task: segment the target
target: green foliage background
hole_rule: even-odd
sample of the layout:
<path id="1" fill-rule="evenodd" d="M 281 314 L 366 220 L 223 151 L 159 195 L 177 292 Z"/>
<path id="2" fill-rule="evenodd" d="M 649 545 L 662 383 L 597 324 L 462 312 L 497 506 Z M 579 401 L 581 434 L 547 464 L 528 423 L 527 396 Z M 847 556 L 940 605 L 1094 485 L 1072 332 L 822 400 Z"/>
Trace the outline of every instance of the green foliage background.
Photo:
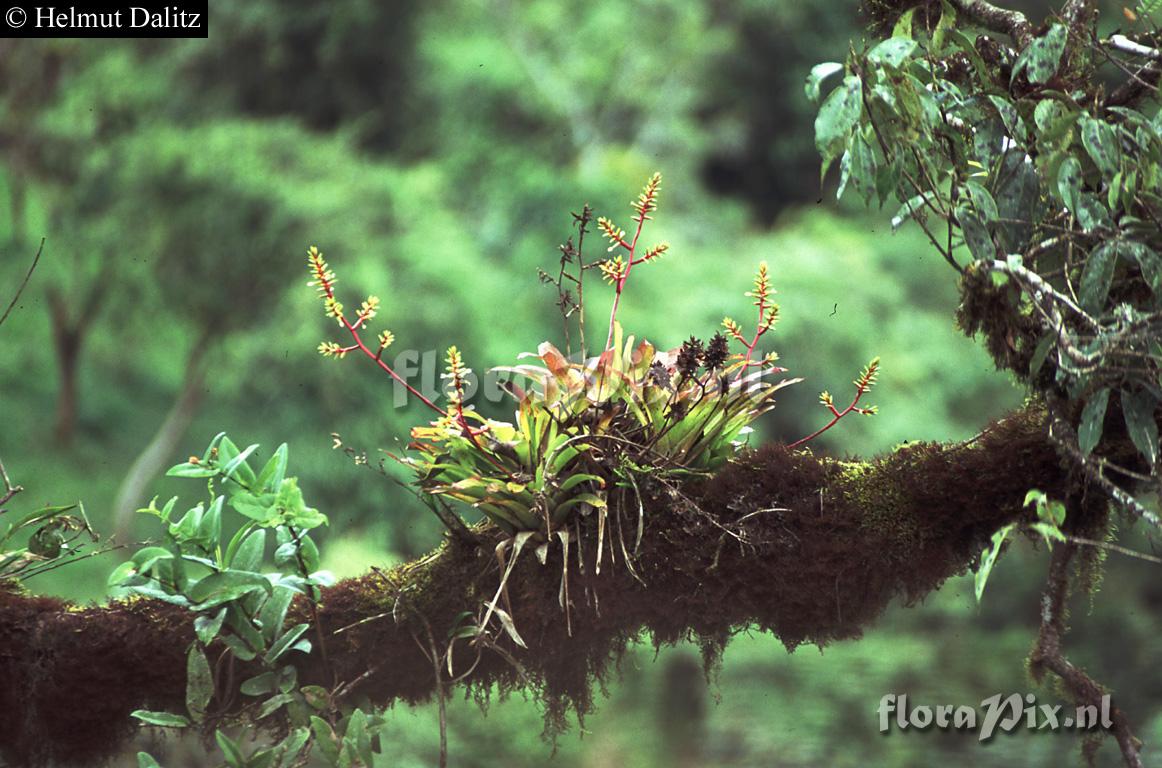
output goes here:
<path id="1" fill-rule="evenodd" d="M 0 286 L 17 286 L 41 237 L 48 238 L 39 270 L 0 334 L 0 459 L 27 490 L 19 505 L 84 500 L 97 528 L 111 531 L 113 497 L 130 464 L 161 423 L 183 382 L 186 353 L 200 334 L 212 335 L 203 403 L 169 465 L 196 451 L 220 430 L 269 450 L 286 439 L 308 500 L 333 519 L 321 543 L 326 566 L 344 576 L 420 554 L 438 542 L 438 524 L 401 488 L 331 449 L 332 431 L 359 449 L 391 448 L 427 415 L 417 407 L 393 408 L 390 383 L 371 366 L 325 362 L 314 349 L 332 330 L 305 284 L 304 248 L 318 243 L 338 269 L 351 302 L 375 292 L 398 349 L 440 350 L 455 342 L 476 370 L 510 363 L 543 340 L 563 341 L 551 291 L 537 282 L 536 268 L 551 268 L 582 204 L 626 222 L 629 200 L 651 171 L 663 170 L 666 185 L 652 234 L 671 243 L 670 255 L 635 278 L 619 315 L 627 330 L 668 349 L 692 334 L 709 338 L 724 314 L 745 315 L 748 280 L 757 261 L 768 260 L 784 314 L 771 343 L 801 383 L 783 396 L 757 439 L 796 439 L 826 421 L 815 399 L 822 388 L 842 399 L 860 366 L 875 354 L 884 360 L 875 419 L 850 418 L 818 441 L 817 450 L 868 455 L 907 440 L 966 438 L 1022 399 L 1019 392 L 953 324 L 954 276 L 916 230 L 889 234 L 887 217 L 835 205 L 832 186 L 819 187 L 809 105 L 800 85 L 812 63 L 840 57 L 861 36 L 853 3 L 656 0 L 631 9 L 618 2 L 354 2 L 336 6 L 256 0 L 243 4 L 211 3 L 208 41 L 0 41 Z M 1075 759 L 1076 739 L 1069 734 L 1021 733 L 980 746 L 971 733 L 877 733 L 875 707 L 885 692 L 907 693 L 917 703 L 974 703 L 995 693 L 1032 691 L 1022 663 L 1036 625 L 1039 552 L 1016 550 L 999 564 L 982 608 L 975 607 L 969 579 L 959 579 L 919 609 L 895 610 L 858 643 L 787 656 L 773 637 L 742 636 L 707 689 L 694 648 L 633 650 L 601 711 L 557 745 L 556 765 L 1052 765 Z M 1148 564 L 1115 560 L 1091 612 L 1074 617 L 1076 657 L 1116 689 L 1145 739 L 1162 739 L 1162 690 L 1133 671 L 1157 665 L 1159 579 Z M 534 705 L 518 700 L 493 704 L 486 719 L 467 701 L 451 707 L 451 752 L 454 765 L 542 765 L 550 755 Z M 81 352 L 77 433 L 67 449 L 54 444 L 51 427 L 58 384 L 46 290 L 53 285 L 78 309 L 93 285 L 107 286 Z M 431 765 L 436 745 L 435 709 L 395 712 L 397 765 Z M 120 552 L 37 579 L 33 589 L 95 601 Z M 168 743 L 154 751 L 168 765 L 199 765 L 198 746 Z M 586 302 L 597 327 L 611 297 L 594 280 Z M 174 487 L 159 478 L 148 490 L 166 497 Z"/>

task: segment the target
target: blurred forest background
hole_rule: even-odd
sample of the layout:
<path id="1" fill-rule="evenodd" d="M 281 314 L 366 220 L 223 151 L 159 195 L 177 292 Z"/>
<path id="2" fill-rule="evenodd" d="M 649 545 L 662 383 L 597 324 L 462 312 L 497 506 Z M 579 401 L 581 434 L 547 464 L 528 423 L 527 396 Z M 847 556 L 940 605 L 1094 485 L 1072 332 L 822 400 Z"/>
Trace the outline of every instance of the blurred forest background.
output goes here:
<path id="1" fill-rule="evenodd" d="M 305 248 L 316 243 L 335 265 L 350 302 L 375 292 L 399 350 L 436 351 L 457 343 L 477 371 L 509 363 L 544 340 L 563 341 L 553 290 L 538 283 L 537 268 L 551 269 L 583 203 L 625 222 L 630 199 L 654 169 L 666 175 L 653 235 L 673 244 L 667 259 L 643 272 L 623 302 L 623 325 L 663 347 L 712 334 L 723 315 L 745 313 L 750 276 L 758 260 L 768 260 L 785 316 L 771 342 L 800 383 L 785 395 L 757 439 L 796 439 L 824 422 L 818 391 L 841 393 L 872 355 L 883 359 L 877 418 L 848 420 L 816 442 L 816 450 L 869 456 L 904 441 L 966 439 L 1024 397 L 952 323 L 957 294 L 952 273 L 913 229 L 890 234 L 890 213 L 836 206 L 832 186 L 821 186 L 803 77 L 814 62 L 841 59 L 863 36 L 854 0 L 818 4 L 775 0 L 654 0 L 637 4 L 450 0 L 345 1 L 211 2 L 209 40 L 0 40 L 0 295 L 7 303 L 44 236 L 40 266 L 0 334 L 0 459 L 25 488 L 19 507 L 83 500 L 98 530 L 140 540 L 156 531 L 114 510 L 190 489 L 164 480 L 158 471 L 200 450 L 221 429 L 268 452 L 285 440 L 309 501 L 332 516 L 323 547 L 325 565 L 342 577 L 414 557 L 438 543 L 440 526 L 405 489 L 332 449 L 332 431 L 359 449 L 391 448 L 428 415 L 418 407 L 394 408 L 390 383 L 372 365 L 323 361 L 315 346 L 335 333 L 306 285 Z M 1015 547 L 1000 563 L 978 608 L 968 577 L 955 580 L 920 607 L 894 609 L 861 641 L 788 656 L 772 636 L 740 635 L 708 687 L 695 646 L 655 650 L 647 641 L 628 655 L 599 712 L 553 746 L 541 740 L 540 713 L 529 700 L 494 701 L 484 718 L 471 702 L 455 701 L 449 711 L 452 765 L 658 766 L 1059 765 L 1079 760 L 1075 735 L 1019 732 L 981 746 L 972 733 L 878 733 L 875 709 L 883 693 L 905 693 L 916 703 L 974 704 L 993 694 L 1031 691 L 1022 662 L 1035 636 L 1043 552 Z M 1154 565 L 1122 559 L 1110 561 L 1101 599 L 1076 606 L 1070 652 L 1116 692 L 1146 742 L 1162 742 L 1162 677 L 1140 673 L 1158 666 L 1162 585 Z M 433 765 L 437 742 L 435 707 L 395 711 L 394 766 Z M 35 579 L 30 588 L 82 600 L 102 600 L 106 576 L 125 555 L 114 552 Z M 168 743 L 154 749 L 165 765 L 200 764 L 199 749 Z M 590 317 L 601 318 L 610 298 L 595 282 L 587 297 Z"/>

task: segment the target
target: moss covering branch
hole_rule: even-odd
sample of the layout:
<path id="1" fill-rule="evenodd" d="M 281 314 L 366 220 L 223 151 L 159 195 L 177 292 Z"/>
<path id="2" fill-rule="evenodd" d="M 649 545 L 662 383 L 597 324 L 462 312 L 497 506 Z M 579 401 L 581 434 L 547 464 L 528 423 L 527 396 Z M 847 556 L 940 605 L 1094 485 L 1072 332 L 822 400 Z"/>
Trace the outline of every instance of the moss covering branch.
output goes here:
<path id="1" fill-rule="evenodd" d="M 570 565 L 571 622 L 559 606 L 561 549 L 551 550 L 544 566 L 531 556 L 519 561 L 508 583 L 508 605 L 528 649 L 518 648 L 504 635 L 481 653 L 462 640 L 451 654 L 456 675 L 476 665 L 464 683 L 477 689 L 526 687 L 541 697 L 550 726 L 562 726 L 571 711 L 583 716 L 592 706 L 592 688 L 630 641 L 648 633 L 658 643 L 694 637 L 713 655 L 739 630 L 749 626 L 776 634 L 787 647 L 858 637 L 896 596 L 910 604 L 972 565 L 994 529 L 1020 516 L 1024 494 L 1032 485 L 1060 496 L 1068 481 L 1046 433 L 1044 411 L 1030 407 L 992 425 L 972 441 L 955 444 L 916 443 L 871 461 L 841 461 L 774 444 L 745 455 L 707 481 L 673 487 L 644 477 L 640 490 L 646 527 L 633 574 L 624 565 L 618 536 L 632 550 L 638 499 L 627 497 L 606 531 L 617 561 L 594 574 L 592 532 L 581 536 L 588 566 Z M 182 608 L 144 600 L 81 608 L 53 599 L 0 591 L 0 707 L 10 715 L 0 720 L 0 757 L 17 764 L 89 761 L 111 753 L 135 727 L 128 714 L 138 708 L 181 710 L 185 687 L 185 649 L 193 636 L 191 615 Z M 500 576 L 490 540 L 500 541 L 498 530 L 482 527 L 483 547 L 452 538 L 431 555 L 401 567 L 341 582 L 325 592 L 318 613 L 337 687 L 315 652 L 300 665 L 300 679 L 325 685 L 346 700 L 417 703 L 433 696 L 437 681 L 427 653 L 429 635 L 444 644 L 462 611 L 477 611 L 494 593 Z M 211 646 L 217 689 L 209 720 L 241 717 L 234 683 L 247 675 L 222 648 Z"/>

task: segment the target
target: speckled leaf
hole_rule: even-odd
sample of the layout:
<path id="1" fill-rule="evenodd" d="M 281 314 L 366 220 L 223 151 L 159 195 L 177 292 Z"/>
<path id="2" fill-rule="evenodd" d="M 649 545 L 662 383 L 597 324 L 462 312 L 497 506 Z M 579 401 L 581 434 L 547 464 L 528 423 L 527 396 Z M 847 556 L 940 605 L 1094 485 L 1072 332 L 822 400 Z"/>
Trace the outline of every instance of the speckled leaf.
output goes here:
<path id="1" fill-rule="evenodd" d="M 1106 242 L 1093 251 L 1086 262 L 1080 281 L 1079 296 L 1083 308 L 1092 313 L 1098 313 L 1105 304 L 1111 286 L 1118 257 L 1117 242 Z"/>
<path id="2" fill-rule="evenodd" d="M 1082 142 L 1087 152 L 1104 175 L 1111 176 L 1116 173 L 1119 167 L 1119 151 L 1117 146 L 1116 131 L 1114 127 L 1102 121 L 1096 120 L 1088 115 L 1082 115 L 1080 121 Z"/>
<path id="3" fill-rule="evenodd" d="M 848 148 L 841 161 L 841 177 L 835 198 L 840 199 L 849 186 L 868 203 L 875 190 L 876 168 L 874 151 L 860 133 L 856 132 L 851 138 Z"/>
<path id="4" fill-rule="evenodd" d="M 883 41 L 874 47 L 867 55 L 868 62 L 872 64 L 897 69 L 904 64 L 915 50 L 917 45 L 914 40 L 904 37 L 894 37 Z"/>
<path id="5" fill-rule="evenodd" d="M 983 168 L 992 168 L 1000 155 L 1006 129 L 1001 120 L 992 118 L 980 122 L 977 126 L 972 140 L 975 159 Z"/>
<path id="6" fill-rule="evenodd" d="M 1058 172 L 1057 183 L 1058 192 L 1063 202 L 1076 217 L 1078 213 L 1082 175 L 1081 165 L 1076 157 L 1070 156 L 1062 162 Z"/>
<path id="7" fill-rule="evenodd" d="M 1001 248 L 1007 253 L 1020 253 L 1024 251 L 1033 229 L 1032 224 L 1040 215 L 1040 184 L 1036 169 L 1022 150 L 1009 150 L 1004 157 L 998 183 L 993 192 L 1000 218 L 1006 220 L 997 227 Z"/>
<path id="8" fill-rule="evenodd" d="M 187 658 L 187 673 L 186 706 L 194 722 L 201 722 L 204 718 L 206 709 L 214 692 L 214 687 L 212 675 L 208 661 L 204 653 L 196 642 L 190 646 Z"/>
<path id="9" fill-rule="evenodd" d="M 975 260 L 993 260 L 996 256 L 996 249 L 987 229 L 978 216 L 963 205 L 957 208 L 956 217 L 962 231 L 965 242 Z"/>
<path id="10" fill-rule="evenodd" d="M 845 78 L 842 84 L 830 94 L 821 107 L 815 121 L 816 146 L 823 158 L 821 176 L 825 175 L 832 162 L 844 149 L 848 135 L 858 123 L 862 109 L 862 85 L 859 77 L 852 75 Z"/>
<path id="11" fill-rule="evenodd" d="M 816 65 L 812 68 L 806 79 L 805 86 L 805 94 L 809 101 L 813 103 L 818 103 L 822 84 L 829 77 L 843 70 L 843 65 L 837 62 L 825 62 Z"/>
<path id="12" fill-rule="evenodd" d="M 1055 23 L 1045 35 L 1032 41 L 1021 54 L 1013 68 L 1012 78 L 1014 82 L 1021 72 L 1025 73 L 1029 81 L 1034 84 L 1043 84 L 1049 81 L 1057 71 L 1068 37 L 1068 32 L 1065 26 Z"/>
<path id="13" fill-rule="evenodd" d="M 1123 390 L 1121 394 L 1123 414 L 1128 432 L 1134 444 L 1152 467 L 1157 463 L 1159 451 L 1159 431 L 1154 415 L 1158 402 L 1152 393 L 1146 390 L 1141 390 L 1131 393 Z"/>
<path id="14" fill-rule="evenodd" d="M 1162 298 L 1162 259 L 1155 251 L 1140 243 L 1130 243 L 1133 256 L 1137 261 L 1141 270 L 1143 278 L 1156 296 Z"/>
<path id="15" fill-rule="evenodd" d="M 913 7 L 899 17 L 893 28 L 892 36 L 895 38 L 906 38 L 910 39 L 912 35 L 912 29 L 915 10 Z"/>
<path id="16" fill-rule="evenodd" d="M 892 163 L 886 163 L 878 167 L 875 179 L 875 188 L 881 208 L 887 200 L 891 197 L 899 182 L 899 165 Z"/>
<path id="17" fill-rule="evenodd" d="M 946 0 L 942 0 L 942 13 L 938 22 L 932 33 L 931 39 L 933 52 L 938 53 L 943 51 L 947 35 L 951 31 L 955 29 L 957 21 L 957 12 Z"/>
<path id="18" fill-rule="evenodd" d="M 1070 131 L 1077 121 L 1079 114 L 1069 109 L 1062 102 L 1051 99 L 1046 99 L 1039 102 L 1034 111 L 1034 120 L 1038 133 L 1037 140 L 1042 147 L 1049 147 L 1056 146 L 1059 141 L 1062 148 L 1072 141 Z"/>
<path id="19" fill-rule="evenodd" d="M 1075 214 L 1084 231 L 1088 232 L 1099 227 L 1110 227 L 1109 213 L 1102 201 L 1094 194 L 1087 192 L 1082 192 L 1077 202 L 1077 208 Z"/>
<path id="20" fill-rule="evenodd" d="M 226 615 L 227 610 L 224 606 L 214 616 L 204 615 L 200 615 L 195 618 L 194 623 L 195 632 L 198 639 L 203 645 L 207 645 L 216 638 L 221 628 Z"/>
<path id="21" fill-rule="evenodd" d="M 970 200 L 977 214 L 986 225 L 996 221 L 999 216 L 998 207 L 991 193 L 976 181 L 969 181 L 964 184 L 964 191 Z"/>
<path id="22" fill-rule="evenodd" d="M 1110 392 L 1109 388 L 1104 388 L 1089 398 L 1082 412 L 1078 429 L 1079 446 L 1083 454 L 1088 456 L 1100 441 L 1103 429 L 1104 420 L 1107 409 Z"/>
<path id="23" fill-rule="evenodd" d="M 1024 122 L 1011 102 L 1001 97 L 995 96 L 989 96 L 990 101 L 997 110 L 1008 136 L 1019 143 L 1023 143 L 1026 138 L 1026 133 Z"/>

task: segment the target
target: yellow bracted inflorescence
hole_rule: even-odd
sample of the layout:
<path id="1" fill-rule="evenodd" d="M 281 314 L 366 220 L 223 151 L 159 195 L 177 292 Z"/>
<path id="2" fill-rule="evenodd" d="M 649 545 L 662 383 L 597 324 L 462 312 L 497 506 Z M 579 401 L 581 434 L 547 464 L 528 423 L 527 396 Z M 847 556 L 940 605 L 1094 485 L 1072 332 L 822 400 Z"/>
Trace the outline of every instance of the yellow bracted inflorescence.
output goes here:
<path id="1" fill-rule="evenodd" d="M 640 261 L 645 262 L 651 261 L 663 255 L 668 251 L 670 247 L 668 243 L 660 243 L 649 248 L 641 258 Z"/>
<path id="2" fill-rule="evenodd" d="M 362 325 L 374 318 L 377 314 L 380 301 L 377 296 L 371 295 L 362 303 L 360 308 L 357 313 L 357 322 Z"/>
<path id="3" fill-rule="evenodd" d="M 619 282 L 625 276 L 626 270 L 626 266 L 621 254 L 611 259 L 607 259 L 600 263 L 599 267 L 605 280 L 612 284 Z"/>
<path id="4" fill-rule="evenodd" d="M 725 317 L 722 322 L 722 324 L 726 331 L 735 339 L 745 344 L 746 341 L 742 333 L 741 326 L 734 320 L 730 317 Z"/>
<path id="5" fill-rule="evenodd" d="M 464 379 L 470 370 L 464 367 L 462 356 L 457 347 L 453 345 L 448 348 L 446 355 L 446 372 L 443 377 L 449 380 L 450 386 L 447 394 L 449 402 L 454 406 L 458 407 L 463 403 Z"/>
<path id="6" fill-rule="evenodd" d="M 625 238 L 625 231 L 621 228 L 617 226 L 608 218 L 600 217 L 597 223 L 603 234 L 610 242 L 608 250 L 611 252 L 619 247 L 628 247 Z"/>
<path id="7" fill-rule="evenodd" d="M 335 274 L 329 267 L 322 254 L 316 246 L 311 246 L 308 251 L 308 261 L 313 278 L 307 285 L 318 290 L 320 298 L 325 299 L 334 296 L 334 286 L 337 281 Z"/>
<path id="8" fill-rule="evenodd" d="M 637 200 L 631 203 L 636 213 L 635 221 L 640 222 L 651 217 L 648 215 L 657 209 L 657 199 L 662 178 L 660 172 L 655 172 L 639 195 Z"/>
<path id="9" fill-rule="evenodd" d="M 318 352 L 325 357 L 343 359 L 350 350 L 341 346 L 337 343 L 333 342 L 321 342 L 317 348 Z"/>

